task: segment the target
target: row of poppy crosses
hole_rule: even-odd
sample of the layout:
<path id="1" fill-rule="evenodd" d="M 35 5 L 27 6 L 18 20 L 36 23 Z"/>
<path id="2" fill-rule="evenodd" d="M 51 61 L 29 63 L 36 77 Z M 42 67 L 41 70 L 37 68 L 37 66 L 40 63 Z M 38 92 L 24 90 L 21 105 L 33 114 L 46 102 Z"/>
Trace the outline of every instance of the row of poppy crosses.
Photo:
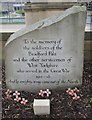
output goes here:
<path id="1" fill-rule="evenodd" d="M 66 91 L 69 95 L 73 97 L 74 100 L 77 100 L 81 97 L 77 95 L 78 94 L 76 93 L 80 91 L 76 88 L 74 89 L 68 88 L 68 90 Z M 25 104 L 24 105 L 29 101 L 27 99 L 23 98 L 20 97 L 20 92 L 16 91 L 13 93 L 13 96 L 15 96 L 14 101 L 19 102 L 21 99 L 21 104 Z M 40 90 L 39 95 L 42 97 L 47 96 L 48 98 L 51 93 L 51 90 L 50 92 L 48 88 L 46 91 Z M 5 91 L 6 96 L 8 99 L 12 97 L 11 95 L 12 91 L 11 90 L 7 89 L 6 93 Z"/>

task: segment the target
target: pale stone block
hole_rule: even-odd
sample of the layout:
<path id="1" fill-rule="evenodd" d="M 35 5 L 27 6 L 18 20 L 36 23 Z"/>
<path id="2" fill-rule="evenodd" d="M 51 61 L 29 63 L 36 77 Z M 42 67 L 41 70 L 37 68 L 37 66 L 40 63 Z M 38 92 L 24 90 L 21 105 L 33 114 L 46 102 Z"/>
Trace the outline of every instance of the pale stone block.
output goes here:
<path id="1" fill-rule="evenodd" d="M 34 114 L 37 115 L 45 115 L 50 114 L 50 100 L 48 99 L 34 99 L 33 107 L 34 111 Z"/>

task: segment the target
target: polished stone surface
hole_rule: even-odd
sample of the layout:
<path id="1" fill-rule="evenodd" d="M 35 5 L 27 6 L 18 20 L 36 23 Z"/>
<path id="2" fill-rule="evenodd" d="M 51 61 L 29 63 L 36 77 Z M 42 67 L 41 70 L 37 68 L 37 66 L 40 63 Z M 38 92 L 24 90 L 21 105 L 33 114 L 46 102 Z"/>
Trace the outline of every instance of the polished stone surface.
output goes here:
<path id="1" fill-rule="evenodd" d="M 86 19 L 86 8 L 83 6 L 73 6 L 72 8 L 68 9 L 67 10 L 56 15 L 36 23 L 30 26 L 24 28 L 12 35 L 9 39 L 6 44 L 6 79 L 7 87 L 14 90 L 19 90 L 32 91 L 36 91 L 42 89 L 48 89 L 46 88 L 53 89 L 62 89 L 64 88 L 78 86 L 82 84 L 83 61 L 84 39 L 84 35 Z"/>

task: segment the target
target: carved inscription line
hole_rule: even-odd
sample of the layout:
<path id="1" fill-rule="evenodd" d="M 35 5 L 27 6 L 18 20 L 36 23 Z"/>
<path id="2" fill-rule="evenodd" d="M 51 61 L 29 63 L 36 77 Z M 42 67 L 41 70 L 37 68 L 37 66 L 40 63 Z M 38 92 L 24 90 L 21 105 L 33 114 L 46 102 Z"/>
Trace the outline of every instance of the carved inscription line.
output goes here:
<path id="1" fill-rule="evenodd" d="M 58 82 L 58 86 L 63 81 L 65 80 L 51 80 L 54 74 L 58 74 L 62 75 L 63 74 L 67 75 L 71 72 L 70 69 L 71 64 L 73 60 L 72 56 L 64 57 L 66 58 L 62 57 L 63 44 L 63 40 L 62 39 L 56 40 L 42 40 L 28 39 L 24 39 L 21 48 L 22 46 L 22 52 L 26 53 L 25 54 L 25 56 L 22 56 L 17 58 L 13 58 L 13 62 L 18 66 L 20 64 L 24 64 L 22 65 L 26 67 L 19 67 L 16 71 L 16 73 L 21 75 L 23 74 L 30 75 L 34 75 L 34 80 L 20 80 L 18 81 L 17 79 L 14 81 L 18 83 L 20 81 L 21 84 L 39 84 L 44 83 L 49 84 L 57 84 Z M 47 81 L 45 80 L 46 78 L 47 80 Z M 12 82 L 11 80 L 10 82 Z"/>

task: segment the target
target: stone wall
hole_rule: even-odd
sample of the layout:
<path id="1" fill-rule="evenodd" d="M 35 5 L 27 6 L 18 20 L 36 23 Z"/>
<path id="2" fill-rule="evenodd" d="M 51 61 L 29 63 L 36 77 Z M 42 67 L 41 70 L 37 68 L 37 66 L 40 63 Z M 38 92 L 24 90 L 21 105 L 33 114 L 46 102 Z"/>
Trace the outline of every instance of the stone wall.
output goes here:
<path id="1" fill-rule="evenodd" d="M 42 2 L 36 3 L 37 2 L 31 3 L 29 3 L 25 4 L 25 9 L 24 7 L 25 11 L 25 21 L 27 26 L 31 25 L 36 22 L 49 17 L 58 13 L 65 10 L 66 9 L 73 6 L 73 5 L 77 3 L 75 2 L 60 2 L 56 1 L 58 2 L 48 2 L 50 3 L 46 2 Z"/>
<path id="2" fill-rule="evenodd" d="M 92 61 L 92 30 L 91 32 L 87 32 L 85 33 L 85 37 L 84 50 L 84 60 L 87 61 Z"/>
<path id="3" fill-rule="evenodd" d="M 5 58 L 4 49 L 5 44 L 7 40 L 12 33 L 5 33 L 1 34 L 0 32 L 0 66 L 3 62 L 4 63 Z"/>
<path id="4" fill-rule="evenodd" d="M 77 0 L 31 0 L 32 3 L 43 2 L 77 2 Z"/>

